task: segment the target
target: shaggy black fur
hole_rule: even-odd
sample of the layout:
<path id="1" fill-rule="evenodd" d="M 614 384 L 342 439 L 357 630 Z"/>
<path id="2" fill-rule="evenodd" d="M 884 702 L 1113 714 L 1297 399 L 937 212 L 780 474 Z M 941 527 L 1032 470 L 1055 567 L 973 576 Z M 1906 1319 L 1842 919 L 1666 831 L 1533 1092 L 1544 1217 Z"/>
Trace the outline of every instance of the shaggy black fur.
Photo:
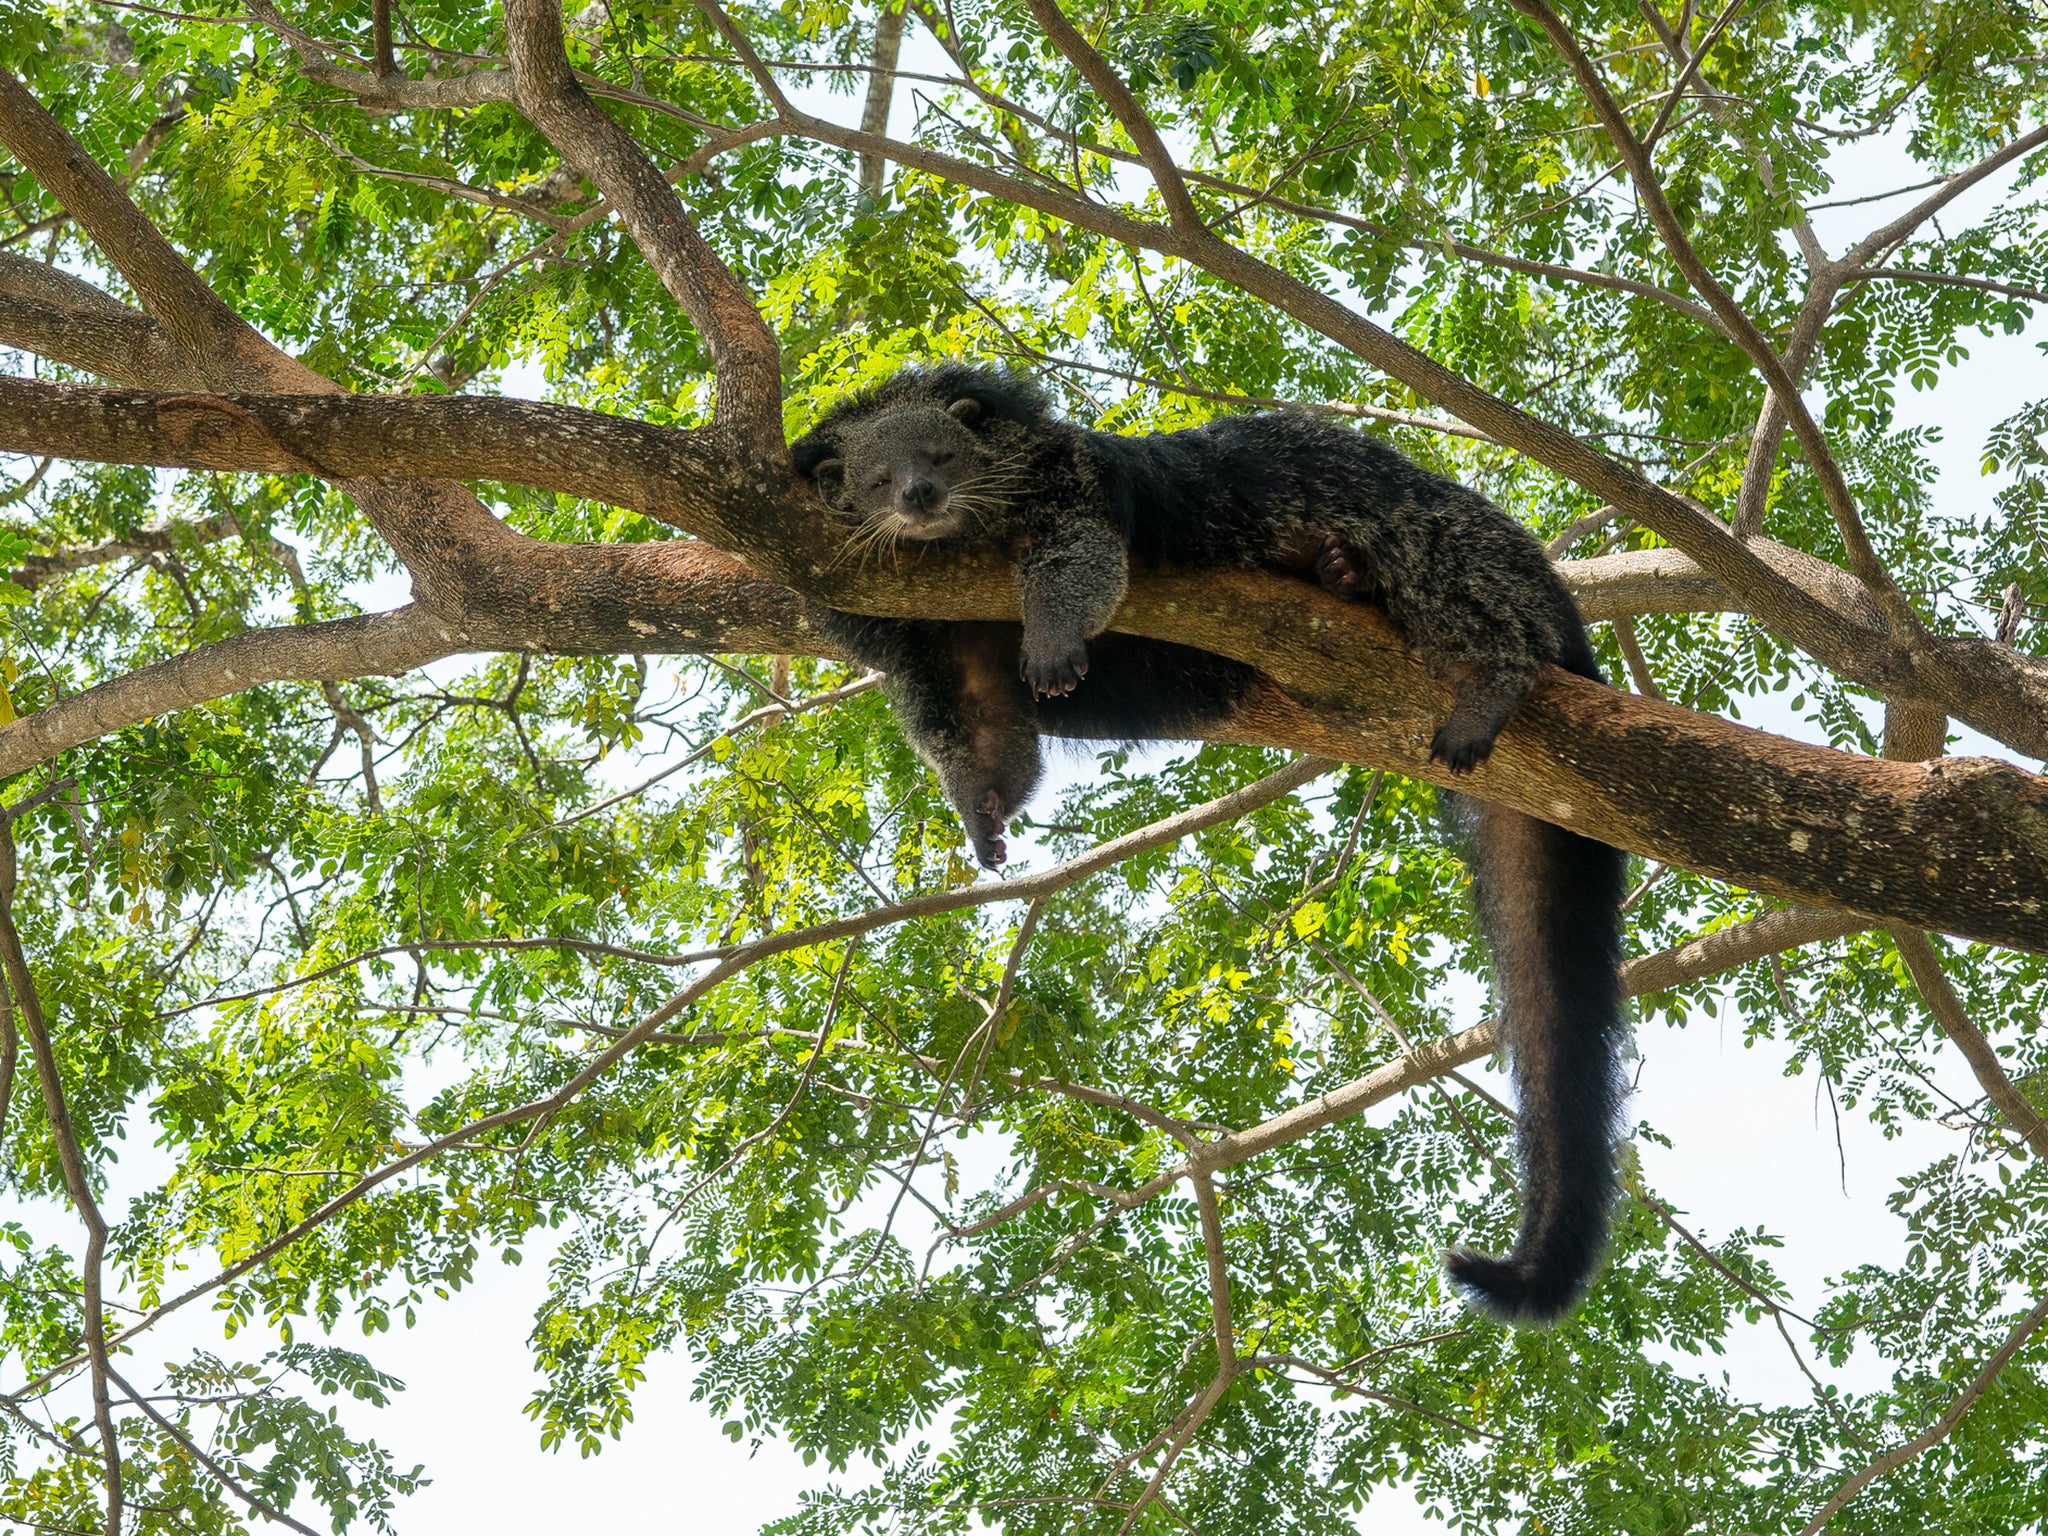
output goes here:
<path id="1" fill-rule="evenodd" d="M 1225 721 L 1253 675 L 1249 668 L 1192 649 L 1103 633 L 1124 595 L 1130 562 L 1183 569 L 1268 568 L 1316 578 L 1337 595 L 1380 603 L 1412 649 L 1456 690 L 1454 705 L 1432 741 L 1432 755 L 1460 774 L 1481 762 L 1547 663 L 1600 679 L 1578 610 L 1534 537 L 1483 497 L 1354 431 L 1292 411 L 1234 417 L 1172 434 L 1127 439 L 1058 420 L 1031 381 L 998 370 L 949 364 L 905 371 L 834 408 L 791 452 L 860 548 L 949 539 L 992 539 L 1016 558 L 1023 625 L 889 621 L 835 613 L 831 631 L 854 657 L 885 672 L 905 730 L 937 771 L 985 865 L 1004 861 L 1003 827 L 1038 782 L 1040 733 L 1143 739 L 1191 735 Z M 1446 1257 L 1452 1277 L 1483 1308 L 1510 1321 L 1552 1322 L 1576 1303 L 1599 1263 L 1617 1184 L 1612 1150 L 1624 1092 L 1617 1059 L 1623 1027 L 1617 970 L 1624 857 L 1619 851 L 1491 805 L 1470 817 L 1481 913 L 1495 958 L 1521 1109 L 1522 1227 L 1513 1255 L 1502 1261 L 1461 1250 Z"/>

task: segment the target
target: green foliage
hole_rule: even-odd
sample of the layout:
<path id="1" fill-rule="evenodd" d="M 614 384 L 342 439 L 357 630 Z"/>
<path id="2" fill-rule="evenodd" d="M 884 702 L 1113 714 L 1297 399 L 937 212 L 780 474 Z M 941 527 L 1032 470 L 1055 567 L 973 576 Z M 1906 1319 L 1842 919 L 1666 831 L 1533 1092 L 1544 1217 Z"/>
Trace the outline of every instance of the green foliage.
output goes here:
<path id="1" fill-rule="evenodd" d="M 96 740 L 12 784 L 24 873 L 17 909 L 91 1175 L 105 1189 L 121 1142 L 156 1145 L 171 1171 L 110 1215 L 110 1291 L 147 1309 L 214 1275 L 224 1333 L 267 1323 L 289 1342 L 260 1365 L 202 1354 L 150 1380 L 146 1335 L 119 1366 L 177 1429 L 120 1407 L 133 1531 L 260 1526 L 192 1447 L 265 1502 L 380 1531 L 424 1474 L 360 1433 L 398 1382 L 329 1343 L 450 1317 L 480 1264 L 542 1258 L 549 1295 L 532 1328 L 534 1443 L 592 1455 L 625 1429 L 650 1358 L 686 1349 L 700 1400 L 736 1441 L 787 1440 L 846 1484 L 805 1496 L 780 1531 L 1116 1531 L 1215 1365 L 1203 1232 L 1185 1184 L 1124 1210 L 1113 1200 L 1177 1163 L 1182 1137 L 1257 1124 L 1475 1019 L 1485 958 L 1427 786 L 1351 771 L 1058 893 L 1013 969 L 1020 911 L 992 904 L 796 947 L 745 968 L 587 1085 L 578 1074 L 729 946 L 969 883 L 959 829 L 873 692 L 770 719 L 770 660 L 471 659 L 400 679 L 257 689 Z M 1956 1148 L 1895 1191 L 1901 1259 L 1841 1273 L 1798 1318 L 1759 1227 L 1694 1244 L 1636 1174 L 1609 1274 L 1583 1311 L 1549 1335 L 1506 1333 L 1460 1310 L 1433 1261 L 1449 1242 L 1506 1243 L 1516 1202 L 1494 1159 L 1512 1136 L 1500 1106 L 1450 1084 L 1287 1144 L 1218 1180 L 1237 1341 L 1251 1357 L 1137 1525 L 1144 1532 L 1348 1532 L 1373 1489 L 1406 1482 L 1457 1531 L 1796 1531 L 1849 1470 L 1936 1420 L 2048 1281 L 2048 1176 L 1990 1107 L 1949 1102 L 1931 1082 L 1944 1046 L 1887 939 L 1874 933 L 1643 999 L 1644 1017 L 1728 1013 L 1885 1130 L 1947 1124 Z M 1272 265 L 1378 312 L 1427 354 L 1723 514 L 1733 511 L 1761 385 L 1724 337 L 1646 290 L 1684 287 L 1541 33 L 1498 0 L 1291 5 L 1175 0 L 1075 10 L 1183 155 L 1205 218 Z M 709 411 L 707 351 L 613 221 L 554 231 L 596 199 L 510 107 L 375 114 L 301 72 L 288 41 L 223 5 L 189 16 L 57 0 L 7 12 L 0 61 L 25 80 L 243 316 L 340 383 L 364 390 L 530 387 L 601 409 L 687 425 Z M 838 152 L 767 137 L 682 182 L 689 205 L 783 339 L 792 431 L 842 391 L 932 353 L 1033 360 L 1078 417 L 1130 432 L 1180 427 L 1254 400 L 1336 404 L 1554 537 L 1594 503 L 1494 444 L 1382 418 L 1425 413 L 1405 390 L 1213 276 L 910 169 L 868 198 Z M 1930 178 L 1969 164 L 2042 114 L 2044 38 L 2036 7 L 1820 0 L 1748 11 L 1716 42 L 1656 147 L 1658 169 L 1699 253 L 1774 337 L 1800 309 L 1800 210 L 1834 193 L 1842 145 L 1880 135 Z M 6 562 L 182 527 L 167 549 L 0 588 L 9 715 L 243 629 L 387 606 L 400 573 L 350 501 L 312 480 L 76 467 L 13 497 L 0 532 Z M 2016 397 L 1981 452 L 2002 483 L 1994 516 L 1936 517 L 1928 434 L 1900 423 L 1900 391 L 1938 389 L 1981 335 L 2019 333 L 2039 301 L 1994 287 L 1872 280 L 1850 285 L 1813 364 L 1826 422 L 1883 556 L 1941 630 L 1978 632 L 2012 583 L 2034 616 L 2048 605 L 2048 402 Z M 920 84 L 919 144 L 1151 211 L 1121 132 L 1008 3 L 911 9 L 984 93 Z M 0 1340 L 8 1391 L 63 1378 L 51 1416 L 0 1419 L 0 1522 L 96 1528 L 102 1475 L 81 1390 L 80 1254 L 0 1228 Z M 2012 1532 L 2048 1520 L 2043 1341 L 2036 1338 L 1950 1437 L 1864 1492 L 1834 1530 Z M 637 0 L 583 13 L 571 42 L 591 76 L 671 107 L 608 106 L 664 165 L 761 110 L 696 6 Z M 1874 751 L 1867 698 L 1746 619 L 1680 615 L 1638 621 L 1647 662 L 1672 701 L 1734 716 L 1777 694 L 1845 750 Z M 1083 754 L 1038 809 L 1036 867 L 1253 781 L 1272 755 L 1214 748 Z M 2048 225 L 2031 170 L 1978 227 L 1915 229 L 1886 264 L 2034 290 L 2048 280 Z M 2048 1108 L 2041 959 L 1950 944 L 1943 957 L 2013 1076 Z M 826 108 L 866 56 L 872 11 L 790 0 L 736 10 L 759 48 Z M 1756 1323 L 1783 1325 L 1826 1366 L 1879 1360 L 1882 1384 L 1786 1405 L 1745 1400 L 1711 1360 Z M 1612 0 L 1569 16 L 1644 129 L 1674 76 L 1641 9 Z M 1631 952 L 1648 953 L 1755 916 L 1758 899 L 1674 870 L 1631 909 Z M 400 5 L 403 66 L 451 73 L 503 48 L 493 9 L 423 0 Z M 27 174 L 0 167 L 0 242 L 121 286 Z M 59 1158 L 24 1049 L 5 1123 L 5 1177 L 17 1197 L 62 1198 Z M 609 508 L 486 486 L 512 525 L 547 539 L 651 540 L 668 532 Z M 1813 476 L 1788 454 L 1774 483 L 1766 531 L 1825 559 L 1841 553 Z M 291 16 L 310 35 L 367 55 L 368 3 L 324 0 Z M 799 657 L 786 692 L 804 699 L 850 679 Z M 1622 523 L 1574 552 L 1653 545 Z"/>

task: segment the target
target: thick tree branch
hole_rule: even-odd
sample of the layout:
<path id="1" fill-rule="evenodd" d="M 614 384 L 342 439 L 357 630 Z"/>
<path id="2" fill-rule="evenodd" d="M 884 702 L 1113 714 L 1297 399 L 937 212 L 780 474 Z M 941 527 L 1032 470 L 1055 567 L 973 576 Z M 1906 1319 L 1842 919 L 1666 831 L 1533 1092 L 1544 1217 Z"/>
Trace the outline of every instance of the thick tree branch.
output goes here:
<path id="1" fill-rule="evenodd" d="M 277 629 L 254 630 L 133 671 L 0 726 L 0 778 L 11 776 L 59 753 L 152 718 L 265 683 L 289 680 L 319 680 L 371 675 L 397 675 L 465 648 L 439 618 L 422 608 L 410 607 L 393 612 Z"/>
<path id="2" fill-rule="evenodd" d="M 183 364 L 182 357 L 162 326 L 145 314 L 122 304 L 92 285 L 52 267 L 0 251 L 0 344 L 86 370 L 116 383 L 147 387 L 199 386 L 204 382 Z"/>
<path id="3" fill-rule="evenodd" d="M 331 389 L 335 386 L 267 343 L 207 286 L 114 181 L 64 130 L 12 74 L 0 69 L 0 140 L 65 208 L 127 280 L 162 325 L 189 369 L 215 388 L 284 387 L 300 389 Z"/>
<path id="4" fill-rule="evenodd" d="M 564 51 L 558 0 L 507 0 L 504 7 L 517 106 L 526 117 L 617 209 L 639 250 L 706 341 L 714 362 L 717 396 L 714 421 L 750 465 L 774 465 L 785 460 L 779 347 L 744 287 L 702 237 L 671 186 L 634 138 L 607 118 L 577 80 Z"/>
<path id="5" fill-rule="evenodd" d="M 1805 746 L 1554 673 L 1516 716 L 1490 763 L 1458 786 L 1639 853 L 1804 903 L 1862 910 L 1995 943 L 2048 949 L 2048 788 L 2011 764 L 1966 760 L 1928 765 L 1874 762 Z M 323 462 L 366 435 L 393 473 L 443 474 L 488 455 L 497 475 L 632 505 L 635 494 L 682 521 L 709 502 L 701 436 L 559 407 L 517 401 L 367 397 L 167 397 L 0 380 L 0 447 L 229 468 L 293 469 Z M 1426 745 L 1446 703 L 1445 687 L 1405 651 L 1383 617 L 1283 577 L 1246 573 L 1139 577 L 1114 626 L 1127 633 L 1199 646 L 1258 666 L 1276 686 L 1256 693 L 1218 733 L 1440 780 Z M 436 590 L 465 595 L 450 646 L 580 650 L 616 633 L 627 576 L 671 547 L 540 545 L 486 519 L 489 542 L 455 549 Z M 832 570 L 822 549 L 801 581 L 871 610 L 940 619 L 1016 615 L 1015 579 L 993 554 L 938 555 L 885 574 Z M 738 567 L 700 557 L 698 601 L 746 629 L 764 597 L 721 586 Z M 703 648 L 706 629 L 679 603 L 632 649 Z M 781 611 L 801 632 L 762 636 L 768 653 L 816 649 L 799 600 L 784 591 Z M 769 505 L 754 527 L 802 527 L 800 503 Z M 758 545 L 725 509 L 723 527 L 750 553 Z"/>

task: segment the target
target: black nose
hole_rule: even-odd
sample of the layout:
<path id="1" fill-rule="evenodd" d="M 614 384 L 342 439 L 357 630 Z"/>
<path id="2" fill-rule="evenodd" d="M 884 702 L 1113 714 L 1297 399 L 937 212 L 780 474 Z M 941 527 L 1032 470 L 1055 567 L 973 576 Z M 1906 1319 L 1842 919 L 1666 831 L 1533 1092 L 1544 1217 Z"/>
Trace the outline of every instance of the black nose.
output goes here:
<path id="1" fill-rule="evenodd" d="M 902 490 L 902 499 L 909 506 L 921 512 L 930 512 L 940 500 L 940 490 L 930 481 L 923 478 L 914 478 L 905 484 Z"/>

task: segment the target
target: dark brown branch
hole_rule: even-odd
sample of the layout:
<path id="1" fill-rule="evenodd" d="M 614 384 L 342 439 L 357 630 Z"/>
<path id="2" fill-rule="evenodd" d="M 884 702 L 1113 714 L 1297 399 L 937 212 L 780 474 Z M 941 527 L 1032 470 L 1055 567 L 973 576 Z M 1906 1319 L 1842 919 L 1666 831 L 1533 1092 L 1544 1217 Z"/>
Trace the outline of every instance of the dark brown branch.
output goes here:
<path id="1" fill-rule="evenodd" d="M 0 69 L 0 140 L 65 208 L 128 281 L 170 337 L 188 369 L 215 387 L 285 386 L 306 389 L 335 387 L 267 343 L 209 288 L 113 180 L 64 130 L 12 74 Z"/>
<path id="2" fill-rule="evenodd" d="M 1055 0 L 1026 0 L 1027 7 L 1049 40 L 1065 56 L 1126 132 L 1159 192 L 1173 227 L 1186 233 L 1203 227 L 1180 171 L 1151 120 L 1119 75 L 1065 16 Z"/>
<path id="3" fill-rule="evenodd" d="M 399 74 L 394 51 L 391 18 L 391 0 L 372 0 L 373 68 L 376 75 L 388 78 Z"/>
<path id="4" fill-rule="evenodd" d="M 1852 494 L 1830 448 L 1800 396 L 1784 360 L 1697 253 L 1662 190 L 1647 153 L 1574 35 L 1544 0 L 1511 0 L 1517 9 L 1533 19 L 1561 53 L 1630 172 L 1645 209 L 1681 271 L 1724 323 L 1730 336 L 1752 362 L 1779 403 L 1820 484 L 1853 568 L 1884 612 L 1896 638 L 1907 642 L 1923 633 L 1922 624 L 1871 545 Z"/>
<path id="5" fill-rule="evenodd" d="M 671 186 L 635 139 L 604 114 L 577 80 L 565 54 L 558 0 L 506 0 L 505 15 L 516 102 L 524 116 L 615 206 L 638 248 L 705 340 L 714 360 L 717 396 L 715 421 L 751 466 L 784 462 L 779 346 L 741 283 L 702 237 Z"/>

